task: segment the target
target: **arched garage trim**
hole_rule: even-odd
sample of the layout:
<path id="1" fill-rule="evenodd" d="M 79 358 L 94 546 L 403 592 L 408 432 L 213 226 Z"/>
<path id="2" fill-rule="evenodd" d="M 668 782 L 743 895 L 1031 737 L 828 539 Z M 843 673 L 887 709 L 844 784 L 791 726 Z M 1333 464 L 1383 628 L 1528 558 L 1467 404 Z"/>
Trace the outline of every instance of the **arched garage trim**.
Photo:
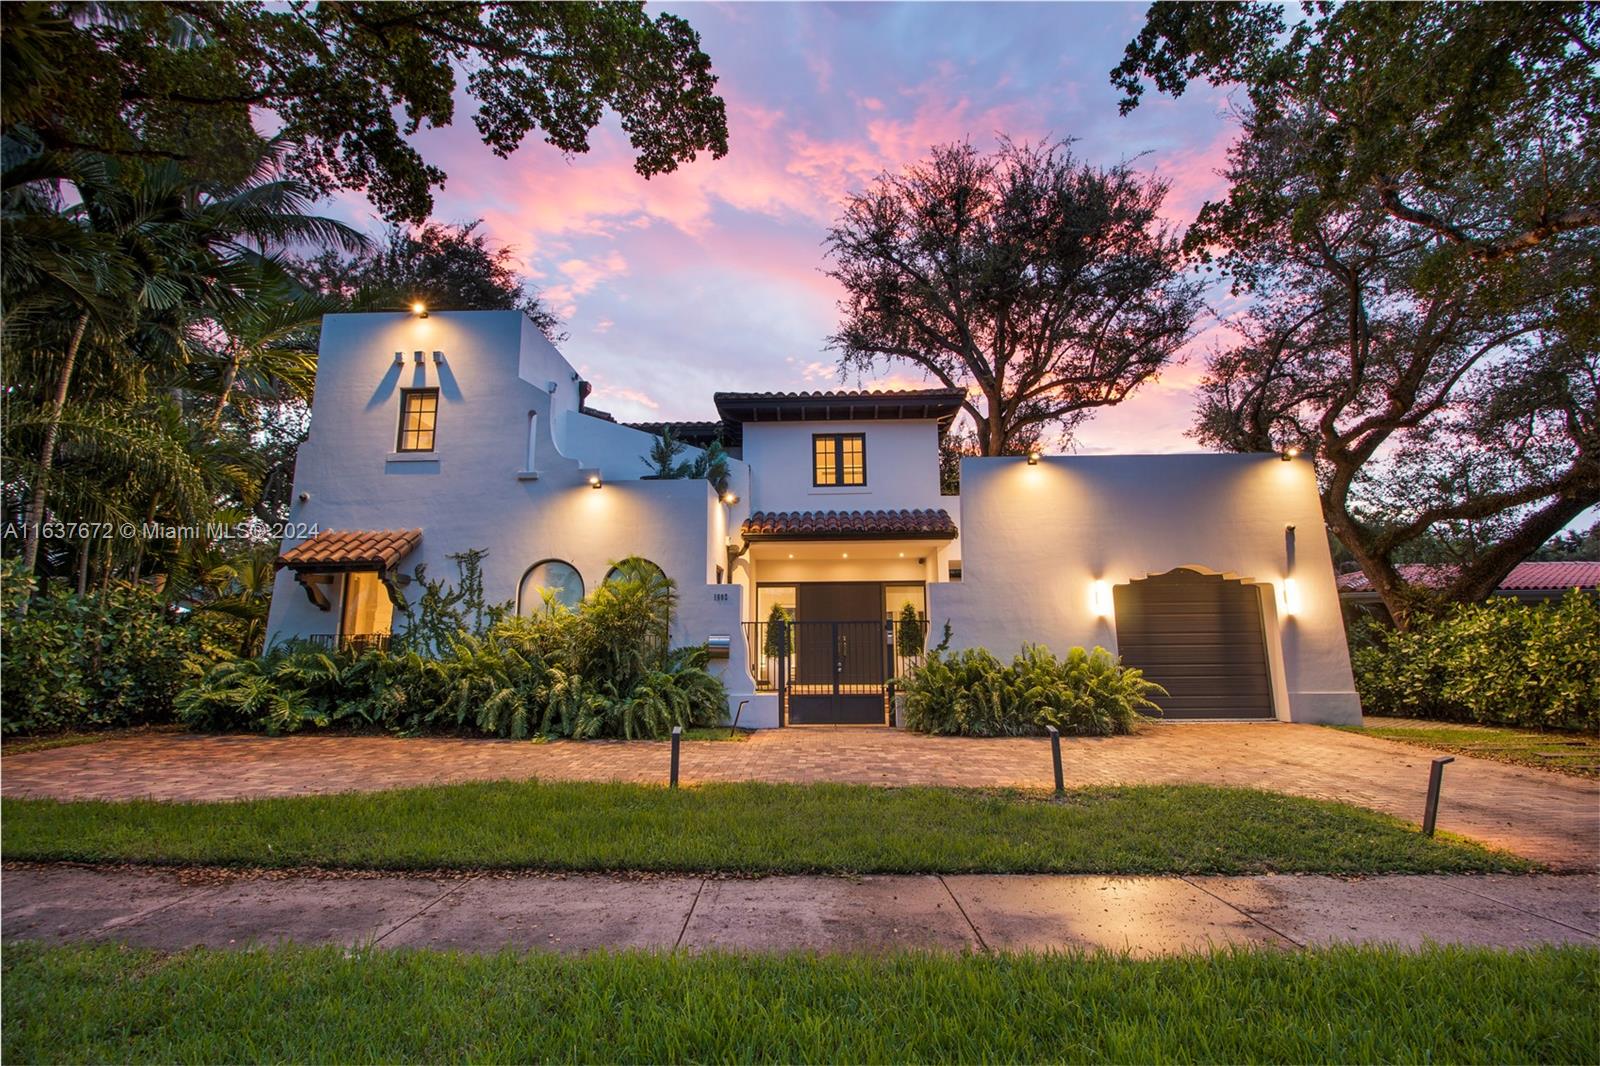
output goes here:
<path id="1" fill-rule="evenodd" d="M 1273 720 L 1281 701 L 1281 659 L 1272 653 L 1276 629 L 1270 586 L 1200 566 L 1187 565 L 1113 586 L 1113 616 L 1119 653 L 1126 664 L 1139 668 L 1169 691 L 1157 700 L 1164 717 L 1176 720 L 1230 719 Z"/>

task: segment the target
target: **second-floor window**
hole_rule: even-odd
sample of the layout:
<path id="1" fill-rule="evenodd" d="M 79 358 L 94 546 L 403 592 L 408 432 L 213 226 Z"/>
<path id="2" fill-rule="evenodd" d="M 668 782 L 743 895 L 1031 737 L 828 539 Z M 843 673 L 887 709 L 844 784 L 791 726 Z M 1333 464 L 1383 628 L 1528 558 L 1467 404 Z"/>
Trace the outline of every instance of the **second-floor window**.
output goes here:
<path id="1" fill-rule="evenodd" d="M 397 451 L 402 452 L 434 451 L 436 422 L 438 403 L 438 390 L 434 388 L 420 389 L 406 389 L 401 391 L 401 413 Z"/>
<path id="2" fill-rule="evenodd" d="M 815 486 L 862 486 L 866 485 L 864 434 L 856 433 L 839 434 L 818 434 L 813 436 L 813 465 Z"/>

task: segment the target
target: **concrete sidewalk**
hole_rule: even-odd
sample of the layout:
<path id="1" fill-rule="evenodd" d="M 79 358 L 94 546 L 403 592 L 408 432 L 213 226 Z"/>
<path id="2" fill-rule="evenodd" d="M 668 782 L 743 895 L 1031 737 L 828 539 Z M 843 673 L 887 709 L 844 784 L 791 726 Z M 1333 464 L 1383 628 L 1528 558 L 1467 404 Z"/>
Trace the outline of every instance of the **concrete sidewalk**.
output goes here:
<path id="1" fill-rule="evenodd" d="M 17 865 L 0 874 L 0 928 L 6 941 L 109 941 L 170 950 L 200 945 L 227 948 L 282 941 L 492 951 L 507 947 L 572 952 L 606 948 L 760 951 L 879 951 L 899 949 L 1022 951 L 1081 948 L 1159 955 L 1230 945 L 1310 946 L 1345 941 L 1419 946 L 1426 941 L 1509 947 L 1546 943 L 1600 944 L 1600 876 L 1388 876 L 1351 880 L 1322 876 L 1212 877 L 1142 877 L 991 875 L 730 878 L 669 875 L 509 875 L 274 874 Z"/>

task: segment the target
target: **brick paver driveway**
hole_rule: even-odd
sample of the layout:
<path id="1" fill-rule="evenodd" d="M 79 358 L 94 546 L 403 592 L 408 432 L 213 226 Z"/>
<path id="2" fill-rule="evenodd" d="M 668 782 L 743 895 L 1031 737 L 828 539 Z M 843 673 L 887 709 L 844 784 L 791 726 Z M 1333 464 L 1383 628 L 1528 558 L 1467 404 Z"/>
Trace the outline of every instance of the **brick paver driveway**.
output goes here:
<path id="1" fill-rule="evenodd" d="M 0 768 L 0 788 L 5 795 L 85 799 L 205 800 L 383 789 L 461 781 L 528 778 L 664 782 L 668 766 L 668 744 L 657 742 L 526 743 L 509 741 L 310 736 L 280 737 L 171 735 L 135 737 L 5 757 Z M 1068 784 L 1203 783 L 1261 788 L 1358 804 L 1414 821 L 1420 820 L 1431 751 L 1316 726 L 1265 723 L 1156 725 L 1133 737 L 1062 740 Z M 1045 740 L 940 738 L 858 727 L 770 730 L 741 743 L 685 742 L 681 757 L 685 783 L 742 780 L 910 785 L 1050 787 L 1049 745 Z M 1600 783 L 1460 756 L 1447 770 L 1439 826 L 1562 868 L 1600 869 Z"/>

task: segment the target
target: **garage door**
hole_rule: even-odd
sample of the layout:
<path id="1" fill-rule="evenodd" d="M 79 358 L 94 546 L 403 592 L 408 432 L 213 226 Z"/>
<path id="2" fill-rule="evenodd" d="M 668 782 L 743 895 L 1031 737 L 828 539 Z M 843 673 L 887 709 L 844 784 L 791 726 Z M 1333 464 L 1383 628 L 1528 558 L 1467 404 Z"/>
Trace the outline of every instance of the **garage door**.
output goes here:
<path id="1" fill-rule="evenodd" d="M 1174 719 L 1238 718 L 1269 719 L 1274 717 L 1261 611 L 1260 586 L 1182 569 L 1117 586 L 1113 591 L 1118 647 L 1125 664 L 1137 667 L 1168 690 L 1168 696 L 1157 699 L 1163 717 Z"/>

